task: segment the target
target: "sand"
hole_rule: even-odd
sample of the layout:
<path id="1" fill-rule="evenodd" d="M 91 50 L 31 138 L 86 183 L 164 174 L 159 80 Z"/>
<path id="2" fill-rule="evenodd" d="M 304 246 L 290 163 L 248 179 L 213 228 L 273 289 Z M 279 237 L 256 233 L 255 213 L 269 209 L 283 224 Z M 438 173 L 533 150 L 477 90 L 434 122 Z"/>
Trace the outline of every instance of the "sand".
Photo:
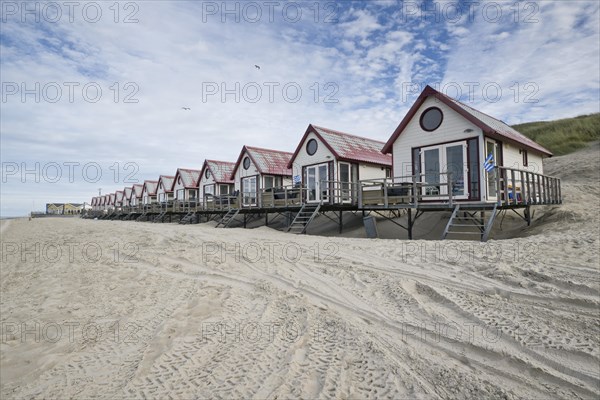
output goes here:
<path id="1" fill-rule="evenodd" d="M 2 220 L 0 384 L 0 398 L 210 398 L 445 398 L 598 398 L 600 394 L 600 308 L 598 143 L 583 151 L 548 161 L 546 172 L 563 178 L 564 205 L 537 208 L 534 224 L 526 230 L 522 221 L 501 232 L 518 238 L 486 242 L 374 239 L 286 234 L 267 227 L 252 229 L 213 229 L 213 224 L 187 225 L 68 219 Z"/>

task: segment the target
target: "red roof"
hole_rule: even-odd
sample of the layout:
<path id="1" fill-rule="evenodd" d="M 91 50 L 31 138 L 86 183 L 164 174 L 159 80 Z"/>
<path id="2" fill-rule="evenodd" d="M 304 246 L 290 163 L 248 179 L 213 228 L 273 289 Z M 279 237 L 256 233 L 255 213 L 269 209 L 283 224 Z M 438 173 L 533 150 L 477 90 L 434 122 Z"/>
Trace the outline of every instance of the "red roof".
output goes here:
<path id="1" fill-rule="evenodd" d="M 178 168 L 175 176 L 173 181 L 173 185 L 171 189 L 173 190 L 176 183 L 180 178 L 185 189 L 192 188 L 197 188 L 201 171 L 199 170 L 190 169 L 182 168 Z"/>
<path id="2" fill-rule="evenodd" d="M 200 177 L 204 176 L 207 167 L 214 179 L 215 183 L 233 184 L 234 182 L 232 179 L 232 173 L 236 164 L 234 162 L 230 162 L 211 160 L 205 160 L 203 167 L 201 171 Z"/>
<path id="3" fill-rule="evenodd" d="M 519 144 L 531 150 L 552 156 L 551 152 L 545 148 L 514 129 L 505 123 L 473 108 L 451 98 L 427 85 L 394 132 L 383 148 L 382 152 L 387 154 L 392 152 L 393 144 L 414 116 L 422 104 L 428 97 L 433 96 L 448 106 L 482 130 L 484 134 L 490 137 Z"/>
<path id="4" fill-rule="evenodd" d="M 156 192 L 158 181 L 154 181 L 146 180 L 143 185 L 144 188 L 148 193 L 151 196 L 156 194 Z"/>
<path id="5" fill-rule="evenodd" d="M 234 179 L 234 175 L 241 164 L 244 153 L 247 153 L 250 158 L 258 170 L 260 174 L 290 176 L 292 175 L 292 170 L 287 166 L 293 154 L 288 152 L 247 146 L 244 146 L 239 156 L 231 175 L 231 179 Z"/>
<path id="6" fill-rule="evenodd" d="M 159 185 L 162 183 L 165 193 L 169 193 L 173 192 L 173 185 L 175 177 L 173 176 L 160 175 L 157 188 L 161 186 Z"/>
<path id="7" fill-rule="evenodd" d="M 288 167 L 292 167 L 293 161 L 301 149 L 308 135 L 312 132 L 318 137 L 333 154 L 337 160 L 368 163 L 386 166 L 392 166 L 392 157 L 381 152 L 384 142 L 342 132 L 309 124 L 305 133 L 288 164 Z"/>
<path id="8" fill-rule="evenodd" d="M 138 198 L 141 198 L 143 193 L 143 184 L 134 184 L 132 187 L 132 196 L 134 196 Z"/>

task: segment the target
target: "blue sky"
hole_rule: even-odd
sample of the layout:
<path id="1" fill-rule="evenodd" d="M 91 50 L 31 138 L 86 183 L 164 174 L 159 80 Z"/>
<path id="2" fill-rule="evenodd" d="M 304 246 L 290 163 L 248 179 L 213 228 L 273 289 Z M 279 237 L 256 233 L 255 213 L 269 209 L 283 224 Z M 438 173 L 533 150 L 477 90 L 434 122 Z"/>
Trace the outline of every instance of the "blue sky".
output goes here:
<path id="1" fill-rule="evenodd" d="M 32 210 L 42 210 L 46 202 L 86 202 L 101 189 L 104 194 L 162 174 L 174 174 L 177 167 L 200 168 L 204 159 L 235 160 L 243 144 L 292 151 L 310 123 L 386 141 L 421 90 L 428 84 L 508 123 L 569 117 L 599 111 L 600 69 L 600 19 L 597 1 L 485 2 L 417 1 L 321 2 L 191 2 L 181 1 L 77 2 L 71 7 L 62 2 L 21 2 L 3 1 L 0 37 L 2 96 L 0 121 L 2 170 L 1 217 L 24 215 Z"/>

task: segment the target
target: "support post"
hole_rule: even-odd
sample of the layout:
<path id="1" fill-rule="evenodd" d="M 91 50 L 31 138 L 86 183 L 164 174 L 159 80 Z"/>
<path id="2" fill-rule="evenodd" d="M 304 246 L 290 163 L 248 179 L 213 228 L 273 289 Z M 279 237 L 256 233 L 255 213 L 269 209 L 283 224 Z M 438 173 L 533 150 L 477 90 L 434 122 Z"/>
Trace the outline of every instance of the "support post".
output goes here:
<path id="1" fill-rule="evenodd" d="M 265 212 L 265 226 L 268 226 L 268 212 Z"/>
<path id="2" fill-rule="evenodd" d="M 527 226 L 530 226 L 531 224 L 531 212 L 530 207 L 531 206 L 527 205 L 524 211 L 527 223 Z"/>
<path id="3" fill-rule="evenodd" d="M 243 227 L 246 228 L 247 226 L 247 213 L 244 213 L 243 222 Z"/>
<path id="4" fill-rule="evenodd" d="M 342 233 L 343 225 L 343 212 L 341 209 L 339 212 L 339 231 L 340 235 Z"/>
<path id="5" fill-rule="evenodd" d="M 413 225 L 412 214 L 412 210 L 413 209 L 409 208 L 407 210 L 408 224 L 407 228 L 408 226 L 407 232 L 408 230 L 408 236 L 409 240 L 411 240 L 413 239 L 412 230 Z"/>

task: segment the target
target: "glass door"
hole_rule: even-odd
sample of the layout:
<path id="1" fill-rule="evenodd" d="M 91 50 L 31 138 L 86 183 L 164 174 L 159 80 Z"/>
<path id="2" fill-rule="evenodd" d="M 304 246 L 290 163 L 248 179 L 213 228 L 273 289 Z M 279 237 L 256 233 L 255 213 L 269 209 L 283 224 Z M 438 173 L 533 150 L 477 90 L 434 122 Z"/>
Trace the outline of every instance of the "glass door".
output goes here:
<path id="1" fill-rule="evenodd" d="M 328 186 L 327 182 L 328 178 L 328 164 L 321 164 L 319 165 L 306 167 L 308 196 L 306 202 L 320 202 L 328 200 Z"/>
<path id="2" fill-rule="evenodd" d="M 255 206 L 257 203 L 257 177 L 255 176 L 250 177 L 242 178 L 242 204 L 246 206 Z"/>
<path id="3" fill-rule="evenodd" d="M 434 200 L 447 199 L 448 195 L 448 186 L 449 178 L 453 198 L 460 199 L 464 199 L 468 197 L 468 193 L 465 179 L 468 175 L 467 161 L 467 149 L 466 142 L 460 142 L 428 147 L 423 149 L 421 153 L 421 170 L 422 172 L 421 181 L 426 184 L 422 187 L 422 194 L 425 200 Z"/>
<path id="4" fill-rule="evenodd" d="M 486 178 L 487 198 L 489 200 L 497 200 L 497 194 L 498 190 L 496 173 L 497 175 L 497 168 L 493 168 L 488 173 L 487 169 L 484 169 Z M 490 139 L 486 139 L 485 144 L 485 148 L 484 161 L 491 157 L 489 164 L 493 165 L 497 165 L 497 160 L 498 146 L 496 142 Z M 486 168 L 483 165 L 482 168 Z"/>
<path id="5" fill-rule="evenodd" d="M 340 200 L 342 203 L 347 202 L 351 202 L 352 198 L 351 193 L 352 195 L 352 187 L 351 168 L 350 164 L 340 162 L 339 165 L 340 194 Z"/>

